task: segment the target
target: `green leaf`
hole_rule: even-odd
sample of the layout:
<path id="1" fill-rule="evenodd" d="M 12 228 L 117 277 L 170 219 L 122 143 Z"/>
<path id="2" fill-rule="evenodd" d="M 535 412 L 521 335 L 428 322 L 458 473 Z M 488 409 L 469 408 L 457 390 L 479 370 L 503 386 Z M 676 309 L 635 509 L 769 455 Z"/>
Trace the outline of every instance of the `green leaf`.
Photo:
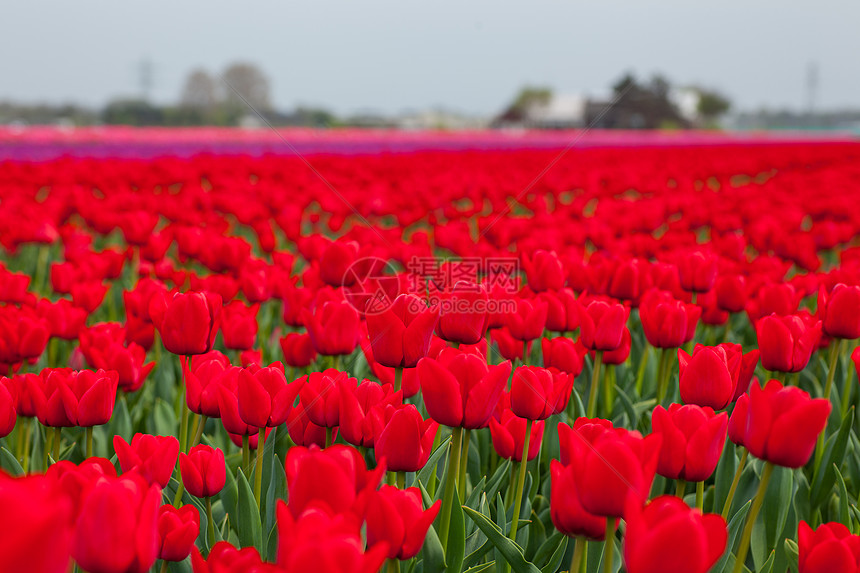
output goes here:
<path id="1" fill-rule="evenodd" d="M 463 507 L 463 511 L 473 520 L 478 527 L 499 550 L 511 567 L 516 573 L 540 573 L 540 570 L 531 563 L 527 562 L 524 557 L 522 548 L 518 545 L 506 537 L 502 530 L 486 516 L 468 507 Z"/>
<path id="2" fill-rule="evenodd" d="M 490 561 L 490 562 L 478 565 L 465 570 L 464 573 L 479 573 L 487 571 L 495 566 L 495 561 Z"/>
<path id="3" fill-rule="evenodd" d="M 109 434 L 118 435 L 122 437 L 127 443 L 131 442 L 133 431 L 132 420 L 128 408 L 127 403 L 125 399 L 117 400 L 113 415 L 110 421 L 110 430 Z M 111 440 L 111 449 L 112 447 L 112 438 Z"/>
<path id="4" fill-rule="evenodd" d="M 849 507 L 849 501 L 847 489 L 843 477 L 834 463 L 833 465 L 836 476 L 839 489 L 839 505 L 840 509 L 839 514 L 839 521 L 850 529 L 852 531 L 851 514 Z"/>
<path id="5" fill-rule="evenodd" d="M 791 539 L 785 539 L 784 544 L 784 549 L 788 558 L 789 566 L 791 569 L 792 573 L 798 573 L 798 566 L 799 552 L 797 543 Z"/>
<path id="6" fill-rule="evenodd" d="M 721 513 L 726 501 L 731 484 L 737 469 L 738 460 L 736 453 L 736 446 L 730 440 L 726 440 L 723 451 L 716 470 L 715 480 L 714 501 L 713 509 L 715 513 Z"/>
<path id="7" fill-rule="evenodd" d="M 488 499 L 493 499 L 496 495 L 503 483 L 506 477 L 509 477 L 511 462 L 510 460 L 502 460 L 492 477 L 488 481 L 485 489 L 485 493 Z"/>
<path id="8" fill-rule="evenodd" d="M 434 527 L 429 527 L 421 552 L 423 567 L 423 573 L 442 573 L 446 567 L 444 550 Z"/>
<path id="9" fill-rule="evenodd" d="M 19 476 L 24 474 L 22 466 L 11 452 L 4 447 L 0 447 L 0 467 L 12 476 Z"/>
<path id="10" fill-rule="evenodd" d="M 774 564 L 775 556 L 775 551 L 771 551 L 769 558 L 762 565 L 762 566 L 757 569 L 758 573 L 772 573 Z"/>
<path id="11" fill-rule="evenodd" d="M 445 549 L 445 558 L 447 565 L 447 571 L 457 572 L 461 571 L 465 553 L 465 523 L 463 511 L 456 488 L 454 488 L 454 493 L 451 511 L 450 526 L 447 545 Z"/>
<path id="12" fill-rule="evenodd" d="M 617 383 L 615 389 L 617 396 L 621 400 L 622 406 L 629 420 L 628 427 L 632 428 L 636 428 L 638 423 L 638 416 L 637 416 L 632 402 L 630 399 Z"/>
<path id="13" fill-rule="evenodd" d="M 844 418 L 838 432 L 827 440 L 821 461 L 815 471 L 810 494 L 812 511 L 818 510 L 832 494 L 836 479 L 833 464 L 837 462 L 841 463 L 844 457 L 850 432 L 853 422 L 854 412 L 853 407 Z"/>
<path id="14" fill-rule="evenodd" d="M 568 543 L 568 538 L 564 535 L 561 542 L 556 549 L 545 566 L 541 569 L 542 573 L 553 573 L 557 571 L 564 557 Z"/>
<path id="15" fill-rule="evenodd" d="M 268 537 L 272 538 L 272 533 L 276 531 L 276 509 L 277 501 L 286 498 L 286 493 L 287 489 L 285 472 L 278 456 L 273 453 L 273 460 L 270 467 L 270 476 L 268 486 L 265 497 L 265 523 L 264 532 L 268 532 Z M 272 550 L 271 542 L 267 544 L 267 556 L 271 559 L 275 554 Z"/>
<path id="16" fill-rule="evenodd" d="M 734 564 L 734 549 L 752 503 L 752 501 L 748 501 L 732 518 L 728 525 L 728 536 L 726 550 L 724 554 L 711 571 L 718 572 L 729 573 Z"/>
<path id="17" fill-rule="evenodd" d="M 767 548 L 772 549 L 776 547 L 780 535 L 784 528 L 790 505 L 787 501 L 792 499 L 793 488 L 794 484 L 793 479 L 794 469 L 776 466 L 774 470 L 766 492 L 762 510 L 762 517 L 765 529 Z"/>
<path id="18" fill-rule="evenodd" d="M 178 425 L 176 416 L 172 407 L 158 397 L 153 410 L 152 425 L 152 430 L 155 435 L 171 436 L 178 434 Z"/>
<path id="19" fill-rule="evenodd" d="M 240 470 L 237 477 L 238 490 L 237 521 L 239 539 L 242 547 L 247 547 L 252 546 L 262 553 L 262 526 L 260 518 L 260 514 L 252 490 L 244 473 Z"/>
<path id="20" fill-rule="evenodd" d="M 439 446 L 430 456 L 427 463 L 425 465 L 418 473 L 415 478 L 422 482 L 421 483 L 425 484 L 429 483 L 430 478 L 435 472 L 440 459 L 444 456 L 450 447 L 451 437 L 447 436 Z M 444 488 L 438 488 L 440 492 Z"/>

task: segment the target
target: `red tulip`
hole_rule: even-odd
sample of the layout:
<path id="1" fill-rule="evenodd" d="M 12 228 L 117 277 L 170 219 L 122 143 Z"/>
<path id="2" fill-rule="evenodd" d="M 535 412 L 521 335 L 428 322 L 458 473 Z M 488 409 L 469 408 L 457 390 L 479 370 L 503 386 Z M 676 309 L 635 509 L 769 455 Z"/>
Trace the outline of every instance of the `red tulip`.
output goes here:
<path id="1" fill-rule="evenodd" d="M 538 292 L 549 290 L 556 290 L 560 289 L 564 286 L 565 276 L 563 268 L 557 254 L 553 251 L 536 250 L 529 256 L 522 256 L 522 262 L 529 286 L 533 291 Z"/>
<path id="2" fill-rule="evenodd" d="M 71 292 L 73 304 L 91 314 L 101 305 L 110 288 L 110 284 L 104 284 L 99 281 L 91 281 L 89 282 L 75 282 L 71 287 Z"/>
<path id="3" fill-rule="evenodd" d="M 311 508 L 296 517 L 281 500 L 277 507 L 278 539 L 278 571 L 288 571 L 298 573 L 314 573 L 318 571 L 346 571 L 358 573 L 375 573 L 379 571 L 389 551 L 388 544 L 384 541 L 373 544 L 364 553 L 359 519 L 351 515 L 333 514 L 323 508 Z M 237 571 L 241 570 L 234 565 L 229 571 Z"/>
<path id="4" fill-rule="evenodd" d="M 396 405 L 402 403 L 402 391 L 394 392 L 392 384 L 381 384 L 368 380 L 362 381 L 357 387 L 349 383 L 345 378 L 340 381 L 339 422 L 340 434 L 345 441 L 353 445 L 361 447 L 373 447 L 374 443 L 373 417 L 381 415 L 383 409 L 387 404 Z M 379 407 L 373 411 L 374 405 Z"/>
<path id="5" fill-rule="evenodd" d="M 678 352 L 680 379 L 680 397 L 685 403 L 722 409 L 746 391 L 759 358 L 758 349 L 743 355 L 741 345 L 726 343 L 711 347 L 696 344 L 692 356 L 679 348 Z"/>
<path id="6" fill-rule="evenodd" d="M 551 371 L 543 368 L 526 366 L 515 369 L 513 376 L 510 395 L 512 412 L 516 415 L 533 421 L 546 419 L 551 415 L 559 413 L 565 409 L 570 398 L 574 377 L 566 373 Z"/>
<path id="7" fill-rule="evenodd" d="M 817 321 L 811 325 L 807 323 L 798 315 L 781 316 L 772 314 L 758 321 L 757 328 L 758 342 L 761 353 L 762 366 L 767 370 L 783 372 L 798 372 L 804 369 L 808 363 L 812 353 L 817 348 L 821 333 L 821 323 Z"/>
<path id="8" fill-rule="evenodd" d="M 717 274 L 717 257 L 710 253 L 700 250 L 695 250 L 679 258 L 678 263 L 678 272 L 682 288 L 687 291 L 701 293 L 710 291 L 714 286 Z"/>
<path id="9" fill-rule="evenodd" d="M 302 313 L 302 319 L 308 330 L 313 345 L 317 353 L 327 356 L 347 355 L 353 352 L 358 343 L 360 318 L 357 311 L 346 301 L 330 301 L 324 303 L 312 313 L 305 309 Z"/>
<path id="10" fill-rule="evenodd" d="M 181 476 L 186 489 L 191 495 L 200 498 L 210 497 L 216 495 L 223 489 L 226 479 L 226 468 L 224 454 L 222 450 L 203 445 L 193 447 L 189 454 L 181 453 L 179 457 Z"/>
<path id="11" fill-rule="evenodd" d="M 215 418 L 221 417 L 219 402 L 219 389 L 220 385 L 238 386 L 239 369 L 231 366 L 228 358 L 219 351 L 211 351 L 208 353 L 194 356 L 189 363 L 181 358 L 184 379 L 186 384 L 186 403 L 189 409 L 193 412 Z"/>
<path id="12" fill-rule="evenodd" d="M 5 437 L 14 429 L 17 419 L 16 404 L 16 400 L 14 396 L 15 388 L 10 379 L 3 377 L 0 381 L 0 437 Z"/>
<path id="13" fill-rule="evenodd" d="M 527 420 L 516 415 L 508 409 L 504 409 L 501 415 L 501 419 L 497 421 L 495 417 L 490 418 L 489 424 L 493 446 L 499 457 L 521 463 L 523 454 Z M 529 436 L 529 443 L 527 455 L 527 461 L 533 460 L 540 451 L 544 430 L 544 420 L 533 423 Z"/>
<path id="14" fill-rule="evenodd" d="M 623 517 L 627 499 L 631 498 L 642 504 L 648 498 L 658 462 L 662 438 L 659 434 L 652 434 L 643 438 L 638 432 L 615 428 L 607 420 L 578 418 L 572 427 L 562 423 L 558 425 L 562 464 L 574 466 L 577 470 L 575 474 L 576 488 L 580 502 L 585 510 L 596 515 L 611 517 Z"/>
<path id="15" fill-rule="evenodd" d="M 356 261 L 359 251 L 359 243 L 354 241 L 332 241 L 324 248 L 320 261 L 320 277 L 328 285 L 336 287 L 353 284 L 359 278 L 351 267 Z"/>
<path id="16" fill-rule="evenodd" d="M 441 312 L 436 331 L 439 336 L 446 341 L 464 344 L 476 344 L 483 338 L 487 328 L 488 313 L 488 294 L 484 287 L 478 284 L 461 281 L 455 284 L 451 291 L 442 294 Z"/>
<path id="17" fill-rule="evenodd" d="M 524 345 L 522 341 L 517 340 L 512 337 L 507 327 L 501 327 L 490 331 L 491 340 L 497 345 L 499 354 L 506 360 L 511 361 L 519 360 L 523 362 L 524 356 Z M 526 342 L 526 352 L 530 354 L 532 346 L 532 342 Z"/>
<path id="18" fill-rule="evenodd" d="M 620 346 L 614 350 L 604 351 L 602 362 L 606 365 L 616 365 L 623 364 L 628 359 L 632 344 L 632 338 L 629 329 L 625 328 L 622 334 L 622 341 Z M 591 350 L 590 354 L 593 362 L 595 358 L 595 352 Z"/>
<path id="19" fill-rule="evenodd" d="M 258 428 L 279 426 L 286 421 L 298 394 L 304 383 L 303 377 L 288 384 L 281 364 L 281 369 L 273 366 L 258 369 L 252 373 L 249 369 L 241 370 L 238 380 L 238 408 L 240 417 L 247 424 Z"/>
<path id="20" fill-rule="evenodd" d="M 564 288 L 557 291 L 546 291 L 538 293 L 538 298 L 547 304 L 546 329 L 553 332 L 571 332 L 579 328 L 579 305 L 571 288 Z"/>
<path id="21" fill-rule="evenodd" d="M 625 518 L 627 525 L 623 551 L 626 570 L 630 573 L 708 573 L 724 553 L 728 537 L 726 522 L 721 516 L 713 514 L 702 515 L 698 509 L 692 509 L 676 496 L 660 496 L 643 508 L 640 503 L 630 503 Z"/>
<path id="22" fill-rule="evenodd" d="M 300 516 L 308 508 L 319 508 L 336 514 L 352 511 L 360 493 L 364 491 L 375 491 L 385 470 L 384 466 L 380 465 L 373 471 L 368 470 L 364 461 L 356 449 L 346 446 L 334 445 L 323 450 L 314 446 L 310 448 L 294 447 L 288 450 L 285 463 L 288 488 L 289 510 L 293 517 Z"/>
<path id="23" fill-rule="evenodd" d="M 486 426 L 510 375 L 510 363 L 506 362 L 496 366 L 487 366 L 485 359 L 473 354 L 450 348 L 442 351 L 437 359 L 425 358 L 419 362 L 417 370 L 425 405 L 429 416 L 439 423 L 452 427 L 463 427 L 469 429 L 476 429 Z"/>
<path id="24" fill-rule="evenodd" d="M 860 536 L 851 534 L 850 530 L 844 524 L 836 522 L 824 523 L 814 530 L 802 519 L 798 527 L 798 573 L 856 573 L 860 568 Z"/>
<path id="25" fill-rule="evenodd" d="M 823 286 L 819 289 L 818 298 L 818 314 L 822 322 L 822 330 L 828 337 L 847 339 L 855 339 L 860 338 L 860 286 L 847 286 L 843 284 L 837 284 L 829 294 Z"/>
<path id="26" fill-rule="evenodd" d="M 69 427 L 73 426 L 88 427 L 105 424 L 110 420 L 114 408 L 118 379 L 117 372 L 76 371 L 69 369 L 47 369 L 42 372 L 43 385 L 35 396 L 38 416 L 43 425 L 54 427 Z"/>
<path id="27" fill-rule="evenodd" d="M 550 461 L 551 484 L 551 518 L 555 528 L 564 534 L 572 537 L 583 536 L 595 541 L 603 541 L 605 537 L 607 518 L 589 513 L 581 505 L 576 489 L 576 482 L 574 478 L 577 468 L 563 465 L 560 461 L 554 459 Z"/>
<path id="28" fill-rule="evenodd" d="M 227 573 L 238 572 L 261 573 L 277 573 L 277 566 L 264 563 L 255 547 L 246 547 L 239 550 L 226 541 L 220 541 L 213 546 L 208 556 L 205 560 L 196 547 L 192 548 L 191 559 L 193 573 Z"/>
<path id="29" fill-rule="evenodd" d="M 748 297 L 746 284 L 746 280 L 743 275 L 737 274 L 730 275 L 722 275 L 718 277 L 715 283 L 715 289 L 717 305 L 720 309 L 728 312 L 735 313 L 743 311 L 747 303 Z"/>
<path id="30" fill-rule="evenodd" d="M 548 307 L 546 303 L 539 299 L 532 300 L 521 298 L 516 301 L 516 311 L 505 315 L 505 321 L 511 336 L 516 340 L 521 341 L 527 341 L 534 340 L 542 336 L 546 324 Z"/>
<path id="31" fill-rule="evenodd" d="M 233 301 L 223 306 L 221 317 L 221 329 L 225 347 L 229 349 L 247 350 L 254 346 L 258 330 L 257 314 L 259 309 L 259 305 L 246 306 L 240 301 Z"/>
<path id="32" fill-rule="evenodd" d="M 0 505 L 3 509 L 3 518 L 0 522 L 0 562 L 4 571 L 10 573 L 66 573 L 69 569 L 73 527 L 72 500 L 49 478 L 42 476 L 13 478 L 0 471 Z"/>
<path id="33" fill-rule="evenodd" d="M 180 355 L 193 355 L 204 354 L 212 349 L 219 324 L 222 303 L 221 296 L 214 294 L 197 292 L 175 293 L 171 299 L 166 295 L 151 298 L 149 311 L 153 322 L 161 335 L 163 344 L 168 351 Z"/>
<path id="34" fill-rule="evenodd" d="M 102 478 L 92 488 L 84 501 L 76 524 L 72 555 L 81 568 L 92 573 L 144 573 L 152 567 L 158 555 L 157 515 L 161 499 L 161 490 L 156 486 L 147 484 L 142 477 L 132 474 L 115 479 Z"/>
<path id="35" fill-rule="evenodd" d="M 367 329 L 374 358 L 379 364 L 388 367 L 403 367 L 410 368 L 416 366 L 419 360 L 427 354 L 433 332 L 439 317 L 439 307 L 428 307 L 422 299 L 412 294 L 401 294 L 396 298 L 391 306 L 378 313 L 366 312 Z"/>
<path id="36" fill-rule="evenodd" d="M 315 424 L 308 418 L 305 407 L 300 402 L 298 406 L 294 407 L 291 411 L 288 418 L 287 425 L 288 430 L 291 440 L 298 446 L 308 447 L 315 445 L 322 449 L 326 444 L 326 428 Z M 333 434 L 336 438 L 338 431 L 336 427 Z"/>
<path id="37" fill-rule="evenodd" d="M 783 387 L 777 380 L 770 380 L 764 388 L 756 384 L 752 385 L 749 392 L 738 399 L 729 424 L 729 436 L 736 443 L 745 447 L 756 457 L 784 467 L 797 468 L 806 464 L 814 450 L 818 436 L 825 428 L 831 409 L 830 401 L 823 399 L 813 399 L 801 389 L 793 386 Z"/>
<path id="38" fill-rule="evenodd" d="M 144 364 L 146 357 L 146 351 L 136 343 L 132 342 L 126 348 L 121 341 L 113 341 L 107 346 L 94 346 L 89 349 L 93 367 L 108 370 L 116 371 L 118 376 L 118 386 L 126 392 L 134 392 L 140 389 L 149 374 L 155 366 L 155 362 Z"/>
<path id="39" fill-rule="evenodd" d="M 694 338 L 697 323 L 702 313 L 701 307 L 676 300 L 671 294 L 665 291 L 650 290 L 642 298 L 640 306 L 640 317 L 644 333 L 649 343 L 656 348 L 677 348 Z"/>
<path id="40" fill-rule="evenodd" d="M 68 299 L 60 299 L 53 303 L 47 299 L 41 299 L 38 303 L 37 312 L 46 321 L 51 336 L 67 340 L 73 340 L 77 338 L 79 332 L 85 325 L 88 314 L 86 310 L 76 307 Z"/>
<path id="41" fill-rule="evenodd" d="M 159 558 L 165 561 L 177 562 L 182 561 L 189 556 L 199 534 L 200 516 L 198 509 L 193 505 L 186 505 L 177 509 L 170 505 L 163 505 L 159 510 L 157 525 L 159 544 Z"/>
<path id="42" fill-rule="evenodd" d="M 316 353 L 310 337 L 307 333 L 290 333 L 279 339 L 280 344 L 284 357 L 284 362 L 291 367 L 302 368 L 308 366 L 316 360 Z"/>
<path id="43" fill-rule="evenodd" d="M 661 406 L 655 407 L 652 417 L 652 432 L 663 435 L 657 471 L 660 475 L 672 479 L 681 479 L 693 482 L 703 481 L 710 477 L 715 470 L 724 446 L 727 434 L 728 414 L 724 412 L 716 415 L 711 408 L 692 405 L 671 404 L 668 411 Z"/>
<path id="44" fill-rule="evenodd" d="M 306 408 L 307 415 L 312 422 L 320 426 L 331 428 L 339 426 L 340 402 L 340 382 L 348 379 L 352 385 L 356 385 L 356 380 L 349 377 L 347 373 L 339 371 L 333 368 L 329 368 L 322 372 L 315 372 L 301 378 L 304 383 L 299 395 L 301 404 Z"/>
<path id="45" fill-rule="evenodd" d="M 557 337 L 555 338 L 542 338 L 541 343 L 544 365 L 546 368 L 554 368 L 558 370 L 569 374 L 575 377 L 581 373 L 584 365 L 584 359 L 585 349 L 581 345 L 577 345 L 573 340 L 563 337 Z"/>
<path id="46" fill-rule="evenodd" d="M 437 500 L 428 510 L 423 510 L 421 492 L 415 487 L 402 490 L 392 486 L 384 485 L 378 490 L 365 494 L 363 501 L 365 505 L 364 516 L 367 526 L 366 532 L 368 548 L 372 548 L 383 541 L 388 549 L 387 558 L 405 560 L 415 557 L 422 548 L 428 530 L 438 513 L 441 506 L 441 500 Z"/>
<path id="47" fill-rule="evenodd" d="M 168 484 L 176 464 L 179 451 L 179 442 L 174 436 L 157 436 L 138 433 L 133 436 L 130 446 L 120 435 L 113 436 L 113 444 L 121 468 L 124 473 L 133 472 L 138 473 L 149 483 L 159 485 L 162 489 Z"/>
<path id="48" fill-rule="evenodd" d="M 614 350 L 621 346 L 623 338 L 623 334 L 629 314 L 629 309 L 620 304 L 611 304 L 601 301 L 593 301 L 585 307 L 580 307 L 580 325 L 581 341 L 587 349 L 598 351 L 609 351 Z"/>
<path id="49" fill-rule="evenodd" d="M 374 448 L 376 459 L 384 459 L 386 467 L 392 471 L 414 472 L 423 468 L 429 457 L 439 425 L 433 419 L 424 420 L 416 407 L 411 404 L 396 406 L 387 403 L 382 409 L 382 415 L 372 418 L 374 429 Z"/>

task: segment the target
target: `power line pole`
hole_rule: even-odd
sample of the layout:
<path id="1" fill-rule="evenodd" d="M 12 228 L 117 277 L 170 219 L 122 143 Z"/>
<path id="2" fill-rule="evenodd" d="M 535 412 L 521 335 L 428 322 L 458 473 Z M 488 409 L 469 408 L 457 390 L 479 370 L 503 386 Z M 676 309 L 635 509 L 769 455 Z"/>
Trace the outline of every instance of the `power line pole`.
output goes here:
<path id="1" fill-rule="evenodd" d="M 149 101 L 154 83 L 153 63 L 148 58 L 144 58 L 140 63 L 138 69 L 138 75 L 141 99 L 144 101 Z"/>

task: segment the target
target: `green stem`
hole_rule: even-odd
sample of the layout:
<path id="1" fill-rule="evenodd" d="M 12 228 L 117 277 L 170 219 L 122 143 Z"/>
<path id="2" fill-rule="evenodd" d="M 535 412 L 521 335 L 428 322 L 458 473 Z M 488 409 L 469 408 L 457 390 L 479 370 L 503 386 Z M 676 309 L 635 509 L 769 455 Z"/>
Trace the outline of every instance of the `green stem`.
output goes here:
<path id="1" fill-rule="evenodd" d="M 395 367 L 394 388 L 395 393 L 401 389 L 403 372 L 403 367 Z M 399 566 L 399 560 L 398 563 Z"/>
<path id="2" fill-rule="evenodd" d="M 400 573 L 401 569 L 400 568 L 400 561 L 397 559 L 387 559 L 386 572 L 389 573 Z"/>
<path id="3" fill-rule="evenodd" d="M 747 459 L 749 453 L 747 449 L 741 446 L 742 453 L 740 461 L 737 468 L 721 514 L 723 519 L 727 520 L 728 516 L 741 475 L 745 467 Z"/>
<path id="4" fill-rule="evenodd" d="M 853 387 L 851 376 L 848 376 L 845 383 L 841 403 L 840 414 L 840 420 L 845 418 L 848 412 L 850 406 L 852 395 L 852 385 Z"/>
<path id="5" fill-rule="evenodd" d="M 325 448 L 327 448 L 331 446 L 333 442 L 333 428 L 329 427 L 328 426 L 325 430 Z"/>
<path id="6" fill-rule="evenodd" d="M 53 458 L 55 463 L 59 460 L 61 440 L 61 432 L 62 430 L 59 426 L 54 428 L 53 453 Z"/>
<path id="7" fill-rule="evenodd" d="M 731 323 L 732 313 L 729 313 L 728 317 L 726 321 L 724 335 L 722 343 L 727 343 L 730 341 L 731 327 Z"/>
<path id="8" fill-rule="evenodd" d="M 447 548 L 448 535 L 450 526 L 451 509 L 453 502 L 454 492 L 459 473 L 459 463 L 461 452 L 461 446 L 462 428 L 457 427 L 452 429 L 452 442 L 448 457 L 448 466 L 446 472 L 446 479 L 444 487 L 441 510 L 441 519 L 439 531 L 439 539 L 443 548 Z"/>
<path id="9" fill-rule="evenodd" d="M 185 487 L 181 477 L 181 472 L 179 478 L 179 486 L 176 493 L 174 497 L 173 506 L 179 508 L 181 505 L 182 498 L 185 491 Z"/>
<path id="10" fill-rule="evenodd" d="M 47 472 L 48 466 L 48 460 L 49 450 L 51 449 L 53 438 L 53 434 L 49 433 L 47 427 L 45 427 L 45 438 L 43 446 L 43 463 L 42 470 Z"/>
<path id="11" fill-rule="evenodd" d="M 703 510 L 704 492 L 704 485 L 705 485 L 704 481 L 699 481 L 696 485 L 696 507 L 701 511 Z"/>
<path id="12" fill-rule="evenodd" d="M 573 554 L 569 571 L 569 573 L 579 573 L 583 565 L 587 547 L 587 542 L 586 537 L 576 536 Z"/>
<path id="13" fill-rule="evenodd" d="M 603 391 L 604 395 L 604 418 L 610 419 L 612 413 L 613 397 L 613 391 L 614 385 L 612 380 L 614 371 L 613 369 L 607 366 L 604 370 L 603 379 L 603 383 L 604 387 Z"/>
<path id="14" fill-rule="evenodd" d="M 86 449 L 85 453 L 87 459 L 93 456 L 93 427 L 86 427 Z"/>
<path id="15" fill-rule="evenodd" d="M 458 491 L 463 498 L 466 494 L 466 479 L 470 440 L 470 429 L 465 429 L 463 433 L 463 443 L 461 449 L 461 456 L 459 464 Z"/>
<path id="16" fill-rule="evenodd" d="M 214 545 L 215 535 L 215 530 L 213 517 L 212 512 L 211 497 L 207 497 L 206 500 L 207 524 L 208 522 L 207 537 L 208 545 L 210 549 Z"/>
<path id="17" fill-rule="evenodd" d="M 255 497 L 258 503 L 258 509 L 261 509 L 261 493 L 263 465 L 263 457 L 265 434 L 265 428 L 260 428 L 258 435 L 258 442 L 256 450 L 255 486 L 254 487 L 254 491 Z"/>
<path id="18" fill-rule="evenodd" d="M 835 339 L 831 342 L 829 367 L 825 385 L 823 398 L 829 401 L 835 373 L 836 367 L 843 341 L 840 339 Z M 816 473 L 821 461 L 824 451 L 824 443 L 826 428 L 818 436 L 815 452 L 814 461 L 814 466 Z"/>
<path id="19" fill-rule="evenodd" d="M 160 569 L 160 573 L 167 573 L 168 571 L 168 563 L 166 560 L 162 560 L 162 564 Z"/>
<path id="20" fill-rule="evenodd" d="M 405 481 L 406 475 L 404 471 L 400 471 L 396 472 L 396 485 L 400 490 L 405 489 Z"/>
<path id="21" fill-rule="evenodd" d="M 249 473 L 250 459 L 250 439 L 249 435 L 242 435 L 242 468 L 246 475 Z"/>
<path id="22" fill-rule="evenodd" d="M 194 438 L 191 444 L 190 449 L 192 449 L 200 444 L 204 430 L 205 425 L 208 419 L 208 417 L 204 414 L 199 417 L 197 427 Z"/>
<path id="23" fill-rule="evenodd" d="M 589 400 L 587 408 L 587 418 L 594 418 L 597 408 L 598 387 L 600 378 L 599 377 L 602 360 L 602 351 L 596 351 L 593 367 L 591 385 L 589 395 Z"/>
<path id="24" fill-rule="evenodd" d="M 522 499 L 526 473 L 527 473 L 527 457 L 530 439 L 529 441 L 533 421 L 527 418 L 524 443 L 521 461 L 519 463 L 519 473 L 514 500 L 514 510 L 509 538 L 516 543 L 516 536 L 518 528 L 518 523 L 521 511 Z"/>
<path id="25" fill-rule="evenodd" d="M 749 548 L 751 536 L 754 524 L 763 503 L 768 484 L 775 466 L 770 462 L 765 462 L 760 483 L 752 504 L 742 535 L 740 545 L 737 554 L 733 573 L 742 573 L 744 569 L 744 565 Z"/>
<path id="26" fill-rule="evenodd" d="M 642 396 L 644 381 L 644 374 L 650 358 L 650 354 L 648 345 L 646 345 L 643 351 L 636 377 L 636 392 L 638 396 Z"/>
<path id="27" fill-rule="evenodd" d="M 675 495 L 683 500 L 686 490 L 686 481 L 682 479 L 676 479 L 676 490 Z"/>
<path id="28" fill-rule="evenodd" d="M 611 517 L 606 517 L 606 531 L 604 543 L 604 554 L 603 561 L 604 565 L 603 569 L 604 573 L 613 573 L 614 544 L 616 520 Z"/>
<path id="29" fill-rule="evenodd" d="M 24 439 L 24 447 L 22 468 L 25 474 L 28 472 L 30 463 L 30 454 L 32 438 L 31 434 L 32 430 L 33 422 L 31 418 L 25 418 Z"/>
<path id="30" fill-rule="evenodd" d="M 669 349 L 663 348 L 661 351 L 661 367 L 658 379 L 657 403 L 661 405 L 665 398 L 668 390 L 669 380 L 671 373 L 671 357 L 669 353 Z"/>
<path id="31" fill-rule="evenodd" d="M 529 358 L 528 345 L 528 341 L 523 341 L 523 345 L 522 362 L 523 366 L 527 365 L 528 360 Z"/>

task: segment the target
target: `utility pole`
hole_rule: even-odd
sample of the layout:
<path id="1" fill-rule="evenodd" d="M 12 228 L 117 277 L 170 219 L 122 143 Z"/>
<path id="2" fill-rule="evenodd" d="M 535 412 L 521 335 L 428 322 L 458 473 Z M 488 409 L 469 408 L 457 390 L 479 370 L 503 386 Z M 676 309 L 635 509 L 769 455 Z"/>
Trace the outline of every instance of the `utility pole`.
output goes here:
<path id="1" fill-rule="evenodd" d="M 149 101 L 154 83 L 153 64 L 148 58 L 144 58 L 140 63 L 138 67 L 138 75 L 140 91 L 140 96 L 143 101 Z"/>
<path id="2" fill-rule="evenodd" d="M 807 116 L 810 127 L 812 126 L 819 83 L 819 73 L 818 64 L 815 62 L 810 62 L 807 67 L 806 78 L 806 90 L 807 94 L 806 111 Z"/>

